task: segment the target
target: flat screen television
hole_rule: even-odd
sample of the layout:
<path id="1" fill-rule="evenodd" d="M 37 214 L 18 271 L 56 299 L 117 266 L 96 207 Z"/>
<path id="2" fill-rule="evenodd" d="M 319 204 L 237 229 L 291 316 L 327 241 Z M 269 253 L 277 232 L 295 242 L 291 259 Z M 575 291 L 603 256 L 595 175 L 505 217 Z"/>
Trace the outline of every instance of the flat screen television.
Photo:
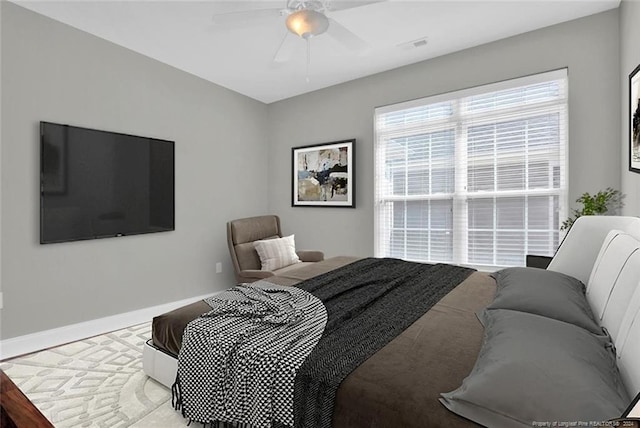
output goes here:
<path id="1" fill-rule="evenodd" d="M 40 192 L 41 196 L 40 225 L 40 240 L 41 244 L 131 235 L 174 230 L 174 192 L 174 142 L 170 141 L 103 131 L 40 121 Z"/>

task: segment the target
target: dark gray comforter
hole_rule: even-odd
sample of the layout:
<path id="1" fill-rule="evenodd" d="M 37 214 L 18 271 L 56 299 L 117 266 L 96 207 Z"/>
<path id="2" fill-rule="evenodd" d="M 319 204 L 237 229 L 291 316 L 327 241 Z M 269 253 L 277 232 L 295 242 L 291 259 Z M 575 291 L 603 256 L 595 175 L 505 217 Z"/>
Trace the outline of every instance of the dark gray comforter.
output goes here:
<path id="1" fill-rule="evenodd" d="M 421 317 L 435 304 L 475 271 L 467 268 L 441 264 L 431 265 L 392 259 L 381 259 L 369 258 L 358 261 L 339 269 L 305 281 L 296 286 L 320 298 L 327 310 L 328 319 L 323 336 L 298 372 L 296 378 L 294 400 L 295 426 L 299 428 L 314 427 L 331 427 L 336 392 L 342 381 L 355 369 Z"/>

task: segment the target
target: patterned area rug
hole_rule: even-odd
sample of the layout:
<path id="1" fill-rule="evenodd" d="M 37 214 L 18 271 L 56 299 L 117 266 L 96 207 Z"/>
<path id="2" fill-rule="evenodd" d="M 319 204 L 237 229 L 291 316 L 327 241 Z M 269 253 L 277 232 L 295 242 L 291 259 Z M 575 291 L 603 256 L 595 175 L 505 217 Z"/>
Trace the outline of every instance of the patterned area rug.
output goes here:
<path id="1" fill-rule="evenodd" d="M 142 368 L 142 346 L 150 337 L 150 322 L 6 361 L 0 364 L 3 370 L 55 427 L 138 427 L 184 427 L 188 422 L 171 407 L 171 392 L 167 388 L 146 376 Z"/>

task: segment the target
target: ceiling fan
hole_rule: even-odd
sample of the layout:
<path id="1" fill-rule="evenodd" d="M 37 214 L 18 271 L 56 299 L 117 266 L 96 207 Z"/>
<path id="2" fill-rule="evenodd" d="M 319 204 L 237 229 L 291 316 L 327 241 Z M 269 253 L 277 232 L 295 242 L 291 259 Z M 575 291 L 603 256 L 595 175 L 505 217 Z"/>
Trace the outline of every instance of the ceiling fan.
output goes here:
<path id="1" fill-rule="evenodd" d="M 369 4 L 381 2 L 386 0 L 361 1 L 299 0 L 286 0 L 286 5 L 284 9 L 277 8 L 261 9 L 224 13 L 213 15 L 213 24 L 222 27 L 232 26 L 236 28 L 244 26 L 249 28 L 257 21 L 270 18 L 281 17 L 286 17 L 285 23 L 288 30 L 273 58 L 273 62 L 284 63 L 290 59 L 298 44 L 298 37 L 307 41 L 307 66 L 310 60 L 310 39 L 326 33 L 351 51 L 359 53 L 365 52 L 369 44 L 329 16 L 334 12 L 364 6 Z"/>

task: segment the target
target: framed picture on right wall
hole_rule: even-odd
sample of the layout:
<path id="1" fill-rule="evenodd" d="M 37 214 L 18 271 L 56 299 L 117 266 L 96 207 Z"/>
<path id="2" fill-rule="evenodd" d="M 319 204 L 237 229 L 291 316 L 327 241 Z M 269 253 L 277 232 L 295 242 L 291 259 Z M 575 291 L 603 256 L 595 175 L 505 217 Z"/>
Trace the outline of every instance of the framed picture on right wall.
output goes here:
<path id="1" fill-rule="evenodd" d="M 629 77 L 629 131 L 629 170 L 640 174 L 640 65 L 638 65 Z"/>

